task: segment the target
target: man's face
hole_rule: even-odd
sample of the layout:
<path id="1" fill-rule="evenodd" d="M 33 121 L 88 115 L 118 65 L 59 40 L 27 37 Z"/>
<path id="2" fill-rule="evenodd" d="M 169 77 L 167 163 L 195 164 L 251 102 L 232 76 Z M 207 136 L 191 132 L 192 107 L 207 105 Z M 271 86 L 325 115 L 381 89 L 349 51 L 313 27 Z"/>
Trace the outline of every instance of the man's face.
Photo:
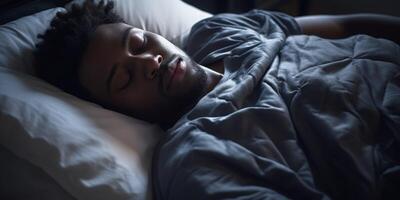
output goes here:
<path id="1" fill-rule="evenodd" d="M 101 25 L 97 28 L 93 37 L 83 57 L 79 74 L 79 78 L 81 83 L 91 94 L 98 101 L 109 106 L 117 111 L 132 115 L 149 121 L 158 122 L 168 121 L 170 117 L 173 118 L 181 114 L 184 108 L 194 103 L 202 93 L 205 87 L 206 77 L 203 69 L 193 62 L 184 52 L 162 37 L 156 34 L 138 29 L 122 23 Z"/>

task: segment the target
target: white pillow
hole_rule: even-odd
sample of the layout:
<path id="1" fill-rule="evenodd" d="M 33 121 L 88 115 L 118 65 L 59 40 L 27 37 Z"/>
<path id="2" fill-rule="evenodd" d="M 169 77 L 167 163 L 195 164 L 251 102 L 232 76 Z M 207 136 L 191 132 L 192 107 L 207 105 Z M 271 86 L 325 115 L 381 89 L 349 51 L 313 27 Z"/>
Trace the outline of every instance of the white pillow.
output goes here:
<path id="1" fill-rule="evenodd" d="M 0 199 L 27 199 L 28 196 L 31 199 L 44 199 L 67 200 L 73 200 L 77 199 L 73 197 L 60 186 L 55 180 L 42 170 L 28 161 L 17 156 L 1 145 L 0 146 L 0 160 L 2 164 L 0 167 Z M 20 189 L 23 188 L 23 191 Z"/>
<path id="2" fill-rule="evenodd" d="M 37 41 L 36 35 L 47 28 L 50 20 L 60 8 L 49 10 L 17 20 L 0 27 L 0 144 L 18 156 L 40 167 L 68 192 L 77 199 L 151 199 L 151 190 L 149 180 L 150 165 L 152 157 L 152 151 L 162 132 L 158 127 L 114 112 L 103 109 L 97 105 L 82 101 L 50 85 L 23 72 L 32 72 L 31 62 L 34 45 Z"/>
<path id="3" fill-rule="evenodd" d="M 158 127 L 102 108 L 94 104 L 82 101 L 44 82 L 29 75 L 33 74 L 32 61 L 32 52 L 37 41 L 37 34 L 44 32 L 54 14 L 64 8 L 57 8 L 44 11 L 0 26 L 0 144 L 18 156 L 34 164 L 42 169 L 47 173 L 70 194 L 78 199 L 151 199 L 151 191 L 149 177 L 153 148 L 163 133 Z M 116 4 L 116 12 L 122 16 L 128 22 L 138 27 L 158 33 L 177 44 L 182 46 L 182 40 L 195 22 L 210 15 L 186 4 L 178 0 L 156 0 L 152 1 L 126 0 L 118 0 Z"/>
<path id="4" fill-rule="evenodd" d="M 162 132 L 157 127 L 114 112 L 103 109 L 93 104 L 79 100 L 42 81 L 31 76 L 0 67 L 0 144 L 19 156 L 31 162 L 41 168 L 51 176 L 67 191 L 77 199 L 145 199 L 148 188 L 148 181 L 153 148 Z"/>
<path id="5" fill-rule="evenodd" d="M 205 18 L 212 16 L 211 14 L 194 7 L 180 0 L 113 0 L 115 4 L 114 8 L 115 12 L 123 18 L 125 22 L 133 26 L 156 33 L 161 35 L 179 47 L 183 47 L 187 36 L 189 33 L 192 26 L 197 22 Z M 73 3 L 81 3 L 85 0 L 74 0 L 67 6 L 69 6 Z"/>
<path id="6" fill-rule="evenodd" d="M 29 16 L 23 18 L 19 20 L 16 20 L 0 26 L 0 66 L 2 67 L 11 68 L 15 70 L 28 73 L 33 75 L 33 67 L 32 63 L 33 57 L 33 49 L 38 40 L 37 38 L 37 34 L 44 32 L 49 25 L 50 20 L 57 12 L 66 10 L 63 8 L 54 8 Z"/>

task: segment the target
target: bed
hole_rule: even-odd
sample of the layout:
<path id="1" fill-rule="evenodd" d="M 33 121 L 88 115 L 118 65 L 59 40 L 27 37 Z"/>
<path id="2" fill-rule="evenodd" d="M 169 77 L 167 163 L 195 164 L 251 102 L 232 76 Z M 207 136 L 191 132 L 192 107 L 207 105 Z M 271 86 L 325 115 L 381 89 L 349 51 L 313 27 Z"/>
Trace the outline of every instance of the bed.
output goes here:
<path id="1" fill-rule="evenodd" d="M 51 19 L 57 12 L 62 11 L 72 3 L 79 3 L 83 1 L 41 1 L 11 1 L 3 2 L 2 22 L 0 29 L 0 150 L 1 164 L 0 199 L 152 199 L 152 192 L 149 174 L 153 149 L 163 132 L 159 127 L 127 116 L 104 109 L 97 105 L 83 101 L 67 94 L 35 77 L 32 65 L 32 52 L 37 41 L 36 35 L 43 32 L 48 26 Z M 160 0 L 146 1 L 137 0 L 133 1 L 117 0 L 115 4 L 115 10 L 126 22 L 138 27 L 161 34 L 177 45 L 182 46 L 191 26 L 198 21 L 211 15 L 187 4 L 179 0 L 167 1 Z"/>
<path id="2" fill-rule="evenodd" d="M 286 14 L 254 10 L 241 15 L 222 14 L 203 20 L 193 26 L 187 44 L 186 51 L 192 58 L 206 66 L 223 58 L 225 65 L 224 76 L 213 90 L 206 95 L 171 128 L 166 133 L 155 154 L 153 181 L 156 197 L 163 199 L 348 199 L 390 199 L 399 197 L 398 187 L 400 170 L 399 166 L 400 94 L 400 47 L 395 42 L 366 35 L 356 35 L 342 39 L 330 40 L 311 35 L 303 35 L 294 19 Z"/>
<path id="3" fill-rule="evenodd" d="M 35 36 L 47 28 L 50 18 L 70 4 L 41 11 L 0 26 L 0 154 L 2 162 L 0 195 L 1 199 L 216 199 L 226 198 L 262 199 L 266 197 L 303 199 L 356 198 L 369 199 L 390 198 L 397 194 L 396 187 L 399 183 L 398 155 L 399 105 L 399 85 L 400 47 L 388 40 L 376 40 L 368 36 L 358 36 L 336 41 L 329 41 L 316 37 L 296 36 L 285 38 L 291 32 L 299 32 L 298 28 L 284 29 L 280 25 L 291 22 L 275 20 L 279 14 L 272 15 L 257 11 L 250 12 L 243 20 L 228 14 L 204 21 L 211 15 L 178 0 L 131 1 L 115 0 L 117 13 L 129 24 L 161 34 L 180 47 L 191 46 L 190 55 L 200 63 L 209 64 L 223 57 L 230 66 L 228 72 L 243 69 L 224 77 L 224 82 L 204 98 L 172 128 L 165 132 L 156 126 L 106 109 L 67 94 L 35 77 L 32 65 L 32 51 L 37 40 Z M 245 29 L 231 38 L 225 37 L 228 30 L 218 31 L 221 23 L 229 26 L 254 27 L 253 31 Z M 372 83 L 364 80 L 360 74 L 370 77 L 392 77 Z M 216 49 L 219 45 L 208 44 L 213 38 L 228 48 Z M 254 37 L 254 30 L 260 31 L 263 35 Z M 351 82 L 355 76 L 362 84 Z M 368 99 L 353 98 L 352 93 Z M 378 105 L 376 110 L 371 110 L 370 104 Z M 382 196 L 379 187 L 386 189 Z M 378 169 L 371 174 L 367 169 Z M 245 46 L 236 45 L 235 39 Z M 342 173 L 330 170 L 339 168 Z M 356 70 L 349 68 L 357 64 Z M 327 73 L 329 78 L 321 80 Z M 384 137 L 377 136 L 382 131 Z M 376 70 L 383 66 L 385 70 Z M 370 91 L 366 94 L 358 91 Z"/>

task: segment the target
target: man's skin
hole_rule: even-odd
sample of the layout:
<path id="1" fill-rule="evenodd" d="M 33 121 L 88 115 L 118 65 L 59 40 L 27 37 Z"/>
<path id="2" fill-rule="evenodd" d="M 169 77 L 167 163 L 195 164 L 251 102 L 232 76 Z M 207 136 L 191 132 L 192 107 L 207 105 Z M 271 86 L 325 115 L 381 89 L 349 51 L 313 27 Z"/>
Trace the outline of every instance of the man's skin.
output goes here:
<path id="1" fill-rule="evenodd" d="M 141 30 L 123 23 L 101 25 L 97 28 L 94 37 L 90 43 L 82 61 L 79 76 L 81 83 L 91 94 L 95 99 L 113 109 L 148 121 L 168 125 L 174 122 L 202 96 L 211 91 L 221 78 L 222 74 L 199 65 L 194 62 L 180 49 L 159 35 Z"/>
<path id="2" fill-rule="evenodd" d="M 180 49 L 159 35 L 132 27 L 123 23 L 101 25 L 96 29 L 94 37 L 91 41 L 83 57 L 79 74 L 79 78 L 82 84 L 98 102 L 114 110 L 148 121 L 157 123 L 165 127 L 169 127 L 194 105 L 203 96 L 212 90 L 222 78 L 224 70 L 222 61 L 207 67 L 199 65 L 193 61 Z M 304 34 L 315 35 L 326 38 L 341 38 L 362 33 L 389 39 L 400 43 L 400 18 L 380 15 L 348 15 L 344 16 L 314 16 L 295 18 Z"/>
<path id="3" fill-rule="evenodd" d="M 400 45 L 400 18 L 392 16 L 375 14 L 353 14 L 349 15 L 337 15 L 333 16 L 327 15 L 320 15 L 299 17 L 295 18 L 295 19 L 301 28 L 304 34 L 311 35 L 316 35 L 320 37 L 332 39 L 336 39 L 343 38 L 358 34 L 364 34 L 372 36 L 379 38 L 385 38 L 393 41 Z"/>

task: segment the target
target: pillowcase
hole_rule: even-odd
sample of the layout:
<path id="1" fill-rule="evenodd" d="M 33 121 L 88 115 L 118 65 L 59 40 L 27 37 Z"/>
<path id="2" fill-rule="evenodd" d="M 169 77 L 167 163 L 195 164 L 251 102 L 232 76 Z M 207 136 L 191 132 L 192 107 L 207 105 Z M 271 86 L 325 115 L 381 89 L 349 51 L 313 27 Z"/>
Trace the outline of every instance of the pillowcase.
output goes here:
<path id="1" fill-rule="evenodd" d="M 70 194 L 74 197 L 80 199 L 151 199 L 151 190 L 149 180 L 149 174 L 153 149 L 162 133 L 158 127 L 100 107 L 67 94 L 41 80 L 22 72 L 31 70 L 32 51 L 37 40 L 36 35 L 47 29 L 50 19 L 63 8 L 57 8 L 44 11 L 32 16 L 25 17 L 0 27 L 0 51 L 3 53 L 0 58 L 0 144 L 16 155 L 36 165 L 47 173 Z"/>
<path id="2" fill-rule="evenodd" d="M 35 166 L 25 159 L 21 159 L 1 145 L 0 146 L 0 160 L 2 164 L 0 167 L 0 199 L 27 199 L 28 196 L 31 199 L 44 199 L 67 200 L 76 200 L 68 193 L 47 174 L 41 169 Z"/>
<path id="3" fill-rule="evenodd" d="M 27 160 L 41 168 L 51 176 L 67 191 L 73 196 L 79 199 L 126 199 L 134 197 L 138 199 L 145 199 L 148 188 L 148 182 L 152 151 L 161 133 L 157 126 L 152 126 L 148 124 L 120 114 L 100 108 L 94 104 L 77 99 L 38 79 L 0 67 L 0 105 L 1 109 L 0 120 L 0 144 L 7 148 L 18 156 Z"/>
<path id="4" fill-rule="evenodd" d="M 102 108 L 94 104 L 86 102 L 67 94 L 39 79 L 33 77 L 32 52 L 37 41 L 37 34 L 42 33 L 46 30 L 55 13 L 65 9 L 61 8 L 55 8 L 22 18 L 4 25 L 0 26 L 0 144 L 19 157 L 26 160 L 40 168 L 49 175 L 66 191 L 78 199 L 151 199 L 150 168 L 153 150 L 155 145 L 163 133 L 157 126 L 117 113 Z M 115 9 L 126 21 L 140 28 L 158 33 L 165 36 L 179 46 L 194 23 L 210 15 L 186 4 L 178 0 L 165 1 L 161 0 L 147 1 L 131 0 L 133 1 L 117 0 Z"/>
<path id="5" fill-rule="evenodd" d="M 76 198 L 81 199 L 140 199 L 146 199 L 146 192 L 150 192 L 148 182 L 152 152 L 155 145 L 162 133 L 157 126 L 152 126 L 147 123 L 110 111 L 101 108 L 94 104 L 77 99 L 40 80 L 24 74 L 5 69 L 0 67 L 0 144 L 18 156 L 31 162 L 42 169 L 52 177 L 67 191 Z"/>
<path id="6" fill-rule="evenodd" d="M 54 8 L 29 16 L 8 23 L 0 26 L 0 67 L 12 68 L 14 70 L 23 72 L 33 74 L 33 49 L 38 40 L 37 38 L 37 34 L 44 32 L 47 28 L 51 19 L 57 12 L 66 10 L 63 8 Z"/>

